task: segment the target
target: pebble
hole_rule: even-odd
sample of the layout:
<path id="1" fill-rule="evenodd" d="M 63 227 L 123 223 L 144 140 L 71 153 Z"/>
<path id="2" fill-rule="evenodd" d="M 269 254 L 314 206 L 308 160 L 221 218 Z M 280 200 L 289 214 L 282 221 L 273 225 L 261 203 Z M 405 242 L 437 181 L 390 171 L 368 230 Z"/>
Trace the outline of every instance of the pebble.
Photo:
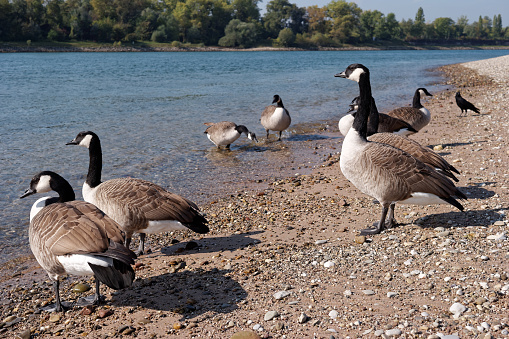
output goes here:
<path id="1" fill-rule="evenodd" d="M 284 298 L 290 295 L 290 292 L 288 291 L 280 291 L 276 292 L 273 296 L 276 300 L 279 300 Z"/>
<path id="2" fill-rule="evenodd" d="M 401 335 L 402 331 L 398 328 L 392 328 L 394 329 L 387 330 L 386 329 L 385 334 L 390 337 L 393 336 L 397 336 Z"/>
<path id="3" fill-rule="evenodd" d="M 113 314 L 113 311 L 109 309 L 100 309 L 98 312 L 98 317 L 100 318 L 104 318 L 109 316 Z"/>
<path id="4" fill-rule="evenodd" d="M 455 319 L 459 318 L 459 316 L 466 311 L 466 307 L 463 305 L 459 303 L 454 303 L 449 309 L 452 314 L 453 312 L 453 316 Z"/>
<path id="5" fill-rule="evenodd" d="M 279 313 L 276 311 L 269 311 L 265 313 L 264 319 L 265 321 L 269 321 L 278 316 L 279 316 Z"/>
<path id="6" fill-rule="evenodd" d="M 302 324 L 308 321 L 309 319 L 309 318 L 305 313 L 301 313 L 298 319 L 298 321 L 301 325 Z"/>
<path id="7" fill-rule="evenodd" d="M 74 286 L 72 289 L 73 292 L 76 293 L 82 293 L 87 291 L 91 289 L 91 286 L 88 284 L 79 283 L 75 285 Z"/>
<path id="8" fill-rule="evenodd" d="M 335 264 L 333 261 L 328 261 L 324 263 L 324 267 L 327 268 L 333 267 Z"/>
<path id="9" fill-rule="evenodd" d="M 494 235 L 491 235 L 487 236 L 487 239 L 490 240 L 498 241 L 502 241 L 507 239 L 505 232 L 501 232 L 503 233 L 498 233 Z"/>
<path id="10" fill-rule="evenodd" d="M 353 294 L 351 290 L 346 290 L 342 293 L 346 296 L 351 296 Z"/>
<path id="11" fill-rule="evenodd" d="M 314 244 L 319 245 L 324 244 L 328 242 L 328 240 L 318 240 L 314 242 L 316 243 Z"/>
<path id="12" fill-rule="evenodd" d="M 339 316 L 339 315 L 338 311 L 334 310 L 330 311 L 328 315 L 329 315 L 330 318 L 335 319 Z"/>
<path id="13" fill-rule="evenodd" d="M 455 335 L 444 335 L 446 336 L 442 336 L 441 339 L 462 339 L 459 336 Z"/>
<path id="14" fill-rule="evenodd" d="M 49 321 L 54 323 L 60 321 L 61 317 L 61 315 L 59 314 L 52 314 L 49 319 Z"/>
<path id="15" fill-rule="evenodd" d="M 440 145 L 435 145 L 433 148 L 434 151 L 442 151 L 443 149 L 443 145 L 442 145 L 438 144 Z"/>
<path id="16" fill-rule="evenodd" d="M 31 337 L 31 330 L 29 329 L 27 329 L 25 330 L 19 334 L 18 335 L 19 338 L 22 339 L 30 339 Z"/>
<path id="17" fill-rule="evenodd" d="M 505 225 L 504 221 L 498 220 L 500 221 L 497 221 L 492 225 L 497 226 L 505 226 Z"/>
<path id="18" fill-rule="evenodd" d="M 384 330 L 380 329 L 381 330 L 376 330 L 374 333 L 375 336 L 382 336 L 380 335 L 384 334 Z"/>
<path id="19" fill-rule="evenodd" d="M 241 331 L 236 333 L 230 338 L 233 339 L 261 339 L 261 337 L 257 334 L 251 331 Z"/>
<path id="20" fill-rule="evenodd" d="M 365 243 L 366 239 L 366 237 L 362 235 L 358 235 L 360 236 L 355 236 L 355 241 L 357 244 L 361 244 Z"/>
<path id="21" fill-rule="evenodd" d="M 390 298 L 394 297 L 398 295 L 398 293 L 394 292 L 387 292 L 387 297 Z"/>
<path id="22" fill-rule="evenodd" d="M 362 290 L 363 294 L 368 295 L 373 295 L 376 293 L 372 290 L 363 290 L 363 292 Z"/>

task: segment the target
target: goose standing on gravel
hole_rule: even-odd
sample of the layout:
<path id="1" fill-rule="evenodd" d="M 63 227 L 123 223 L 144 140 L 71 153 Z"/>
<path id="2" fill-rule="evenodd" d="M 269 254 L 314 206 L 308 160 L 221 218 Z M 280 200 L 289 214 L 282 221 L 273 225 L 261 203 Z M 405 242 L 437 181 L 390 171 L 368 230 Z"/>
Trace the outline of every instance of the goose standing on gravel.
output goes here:
<path id="1" fill-rule="evenodd" d="M 400 107 L 386 113 L 388 115 L 402 120 L 406 122 L 412 126 L 415 130 L 419 131 L 429 123 L 431 119 L 431 115 L 429 110 L 422 105 L 420 99 L 425 96 L 433 96 L 424 88 L 419 88 L 414 92 L 413 102 L 411 107 Z"/>
<path id="2" fill-rule="evenodd" d="M 406 204 L 430 204 L 449 203 L 461 210 L 464 208 L 455 198 L 466 199 L 465 195 L 455 187 L 451 180 L 404 151 L 389 145 L 367 140 L 367 127 L 368 119 L 371 109 L 371 95 L 370 74 L 368 68 L 360 64 L 352 64 L 344 71 L 335 76 L 352 80 L 358 82 L 361 101 L 351 129 L 348 132 L 343 142 L 342 151 L 340 161 L 340 167 L 345 177 L 362 192 L 378 200 L 382 207 L 382 214 L 379 222 L 375 224 L 373 228 L 368 228 L 361 231 L 362 235 L 377 234 L 386 229 L 394 226 L 393 205 L 398 202 Z"/>
<path id="3" fill-rule="evenodd" d="M 377 129 L 375 133 L 392 133 L 400 135 L 407 136 L 413 134 L 417 132 L 414 128 L 404 121 L 400 119 L 395 118 L 383 113 L 378 113 L 378 125 Z M 350 109 L 348 113 L 339 120 L 338 126 L 340 131 L 343 136 L 346 136 L 347 132 L 351 127 L 353 123 L 356 113 L 350 113 L 350 112 L 358 109 L 358 105 L 359 97 L 355 97 L 350 105 Z M 371 121 L 371 115 L 369 119 Z"/>
<path id="4" fill-rule="evenodd" d="M 51 311 L 65 311 L 66 307 L 60 300 L 59 289 L 59 277 L 66 274 L 79 275 L 94 275 L 96 284 L 95 295 L 90 303 L 97 304 L 101 301 L 100 290 L 100 282 L 116 290 L 131 286 L 135 276 L 132 266 L 136 257 L 134 253 L 122 245 L 124 240 L 120 230 L 118 224 L 93 205 L 83 201 L 75 201 L 75 194 L 69 183 L 58 174 L 48 171 L 43 171 L 34 176 L 28 188 L 21 198 L 37 193 L 44 193 L 52 190 L 58 193 L 59 197 L 44 197 L 37 200 L 30 211 L 29 242 L 34 256 L 53 282 L 56 304 L 44 309 Z"/>
<path id="5" fill-rule="evenodd" d="M 291 122 L 291 118 L 289 112 L 284 106 L 280 96 L 276 94 L 273 98 L 272 104 L 277 104 L 267 106 L 263 111 L 261 117 L 261 125 L 265 128 L 267 135 L 268 140 L 270 130 L 279 131 L 278 141 L 282 140 L 281 139 L 282 131 L 286 130 L 290 126 Z"/>
<path id="6" fill-rule="evenodd" d="M 471 103 L 462 97 L 459 91 L 455 93 L 455 100 L 457 104 L 457 105 L 461 110 L 460 118 L 463 114 L 464 111 L 466 117 L 467 113 L 467 112 L 470 108 L 470 110 L 480 114 L 480 110 Z"/>
<path id="7" fill-rule="evenodd" d="M 217 147 L 224 146 L 229 149 L 231 144 L 238 139 L 243 132 L 247 137 L 248 139 L 253 141 L 258 142 L 255 134 L 251 132 L 243 125 L 236 125 L 235 123 L 228 121 L 221 121 L 223 122 L 213 123 L 209 122 L 203 124 L 209 126 L 204 132 L 207 136 L 209 140 L 213 142 Z"/>
<path id="8" fill-rule="evenodd" d="M 161 187 L 148 181 L 132 178 L 119 178 L 101 182 L 102 158 L 101 144 L 98 136 L 94 132 L 86 131 L 78 134 L 75 139 L 66 145 L 78 145 L 88 148 L 90 161 L 88 173 L 82 191 L 84 200 L 95 205 L 118 223 L 125 234 L 125 246 L 129 248 L 133 233 L 140 233 L 140 243 L 137 253 L 139 255 L 143 254 L 146 234 L 158 233 L 176 230 L 190 230 L 202 234 L 209 232 L 206 219 L 200 212 L 196 204 L 176 194 L 167 191 Z"/>

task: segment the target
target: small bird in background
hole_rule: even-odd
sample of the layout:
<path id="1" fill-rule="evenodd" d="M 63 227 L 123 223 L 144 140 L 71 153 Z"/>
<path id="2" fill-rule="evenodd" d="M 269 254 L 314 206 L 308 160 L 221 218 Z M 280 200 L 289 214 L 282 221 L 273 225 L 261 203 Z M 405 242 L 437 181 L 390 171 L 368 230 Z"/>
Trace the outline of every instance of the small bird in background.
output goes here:
<path id="1" fill-rule="evenodd" d="M 467 111 L 470 110 L 480 114 L 480 112 L 478 108 L 477 108 L 471 103 L 465 99 L 461 96 L 459 91 L 457 92 L 456 93 L 455 98 L 457 105 L 461 110 L 460 118 L 462 116 L 463 112 L 465 112 L 465 116 L 467 115 Z"/>

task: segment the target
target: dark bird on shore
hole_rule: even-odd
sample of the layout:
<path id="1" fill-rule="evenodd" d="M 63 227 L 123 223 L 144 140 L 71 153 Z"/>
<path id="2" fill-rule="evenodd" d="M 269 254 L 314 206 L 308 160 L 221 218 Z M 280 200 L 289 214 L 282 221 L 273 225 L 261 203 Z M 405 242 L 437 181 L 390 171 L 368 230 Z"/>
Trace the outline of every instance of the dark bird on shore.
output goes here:
<path id="1" fill-rule="evenodd" d="M 270 130 L 277 131 L 279 132 L 278 142 L 282 140 L 281 139 L 282 131 L 286 130 L 290 126 L 291 122 L 291 118 L 289 112 L 284 106 L 282 100 L 279 95 L 275 94 L 273 98 L 272 105 L 267 106 L 263 111 L 261 117 L 261 125 L 265 128 L 267 135 L 268 140 Z"/>
<path id="2" fill-rule="evenodd" d="M 223 122 L 214 123 L 208 122 L 203 124 L 209 126 L 204 132 L 207 136 L 209 140 L 213 142 L 217 147 L 224 146 L 228 149 L 230 148 L 230 145 L 240 137 L 242 133 L 246 134 L 247 138 L 256 142 L 258 142 L 256 135 L 248 130 L 246 126 L 242 125 L 236 125 L 235 123 L 228 121 L 221 121 Z"/>
<path id="3" fill-rule="evenodd" d="M 54 288 L 56 303 L 43 309 L 49 311 L 64 311 L 68 307 L 61 302 L 59 292 L 59 278 L 67 274 L 85 276 L 94 275 L 96 284 L 95 294 L 92 300 L 87 299 L 80 305 L 97 304 L 101 301 L 100 290 L 100 282 L 116 290 L 131 286 L 136 275 L 130 264 L 134 264 L 135 254 L 123 245 L 124 239 L 118 224 L 95 206 L 84 201 L 76 201 L 73 189 L 65 179 L 56 173 L 48 171 L 43 171 L 34 176 L 29 187 L 21 197 L 23 198 L 33 194 L 48 192 L 52 190 L 58 193 L 59 197 L 44 197 L 39 199 L 33 204 L 30 214 L 29 241 L 31 249 L 37 261 L 46 272 L 54 284 Z"/>
<path id="4" fill-rule="evenodd" d="M 419 88 L 415 91 L 411 107 L 400 107 L 385 113 L 392 117 L 400 119 L 406 122 L 412 126 L 415 130 L 419 131 L 429 123 L 431 119 L 431 115 L 429 110 L 422 105 L 420 99 L 425 96 L 433 96 L 424 88 Z"/>
<path id="5" fill-rule="evenodd" d="M 467 115 L 467 111 L 470 110 L 480 114 L 480 112 L 478 108 L 468 101 L 461 96 L 459 91 L 455 93 L 455 98 L 457 106 L 461 109 L 461 113 L 460 116 L 462 116 L 464 111 L 465 112 L 465 116 Z"/>
<path id="6" fill-rule="evenodd" d="M 352 126 L 348 132 L 343 142 L 340 161 L 340 167 L 343 174 L 351 183 L 361 191 L 379 201 L 383 209 L 380 221 L 372 228 L 368 228 L 361 231 L 363 235 L 377 234 L 386 229 L 394 226 L 394 207 L 396 203 L 425 205 L 448 203 L 461 210 L 465 209 L 457 199 L 466 199 L 465 195 L 459 190 L 449 178 L 403 150 L 387 144 L 371 141 L 367 138 L 368 132 L 368 118 L 371 112 L 372 99 L 369 69 L 361 64 L 351 64 L 347 69 L 335 76 L 355 81 L 359 84 L 360 100 L 359 107 Z"/>
<path id="7" fill-rule="evenodd" d="M 68 145 L 78 145 L 89 149 L 89 170 L 82 191 L 84 200 L 95 205 L 117 222 L 125 233 L 125 245 L 128 249 L 133 233 L 140 233 L 140 244 L 136 254 L 143 255 L 146 234 L 158 233 L 179 230 L 191 230 L 197 233 L 204 234 L 209 232 L 208 222 L 194 202 L 170 192 L 151 182 L 134 178 L 120 178 L 112 179 L 101 182 L 102 158 L 101 144 L 98 136 L 89 130 L 78 134 Z"/>

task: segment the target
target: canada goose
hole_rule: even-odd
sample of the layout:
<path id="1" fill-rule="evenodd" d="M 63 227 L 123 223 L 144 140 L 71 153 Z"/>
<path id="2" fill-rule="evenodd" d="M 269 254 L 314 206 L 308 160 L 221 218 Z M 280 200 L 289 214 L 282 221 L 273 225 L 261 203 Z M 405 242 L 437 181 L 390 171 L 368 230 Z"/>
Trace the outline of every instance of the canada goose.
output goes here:
<path id="1" fill-rule="evenodd" d="M 279 95 L 274 95 L 272 103 L 277 105 L 270 105 L 265 108 L 262 113 L 261 118 L 261 123 L 265 129 L 267 133 L 267 139 L 269 136 L 269 130 L 279 131 L 278 142 L 281 138 L 282 131 L 286 130 L 291 124 L 291 118 L 289 113 L 287 109 L 285 109 L 282 101 Z"/>
<path id="2" fill-rule="evenodd" d="M 218 147 L 226 145 L 226 148 L 230 149 L 230 144 L 239 138 L 242 133 L 245 133 L 248 139 L 258 142 L 255 134 L 251 132 L 243 125 L 236 125 L 235 123 L 228 121 L 224 121 L 216 123 L 212 123 L 208 122 L 203 124 L 209 126 L 204 132 L 211 141 Z"/>
<path id="3" fill-rule="evenodd" d="M 88 173 L 82 191 L 84 200 L 95 205 L 117 222 L 125 233 L 125 246 L 129 248 L 133 233 L 140 233 L 140 244 L 136 254 L 140 255 L 144 253 L 144 245 L 146 234 L 165 232 L 175 230 L 190 230 L 202 234 L 209 232 L 206 219 L 200 212 L 196 204 L 176 194 L 167 191 L 161 187 L 148 181 L 132 178 L 119 178 L 101 182 L 102 158 L 101 144 L 98 136 L 94 132 L 87 131 L 78 133 L 78 136 L 66 145 L 78 145 L 88 148 L 90 161 Z"/>
<path id="4" fill-rule="evenodd" d="M 455 187 L 451 180 L 404 151 L 389 145 L 367 140 L 368 119 L 371 109 L 371 95 L 370 76 L 368 68 L 360 64 L 352 64 L 344 71 L 334 76 L 352 80 L 358 82 L 361 100 L 355 119 L 343 142 L 342 151 L 340 159 L 340 167 L 345 177 L 357 187 L 360 191 L 373 197 L 379 201 L 383 208 L 380 220 L 374 227 L 362 230 L 360 234 L 377 234 L 386 228 L 391 228 L 394 224 L 394 204 L 398 202 L 406 204 L 427 204 L 449 203 L 461 210 L 464 208 L 455 198 L 466 199 L 465 195 Z"/>
<path id="5" fill-rule="evenodd" d="M 433 96 L 424 88 L 418 88 L 414 94 L 413 100 L 412 107 L 400 107 L 386 113 L 388 115 L 402 120 L 406 122 L 412 126 L 415 130 L 419 131 L 429 123 L 431 119 L 430 111 L 424 107 L 420 102 L 421 96 Z"/>
<path id="6" fill-rule="evenodd" d="M 49 311 L 65 311 L 65 307 L 60 300 L 59 289 L 59 277 L 65 274 L 82 275 L 94 275 L 96 284 L 95 294 L 92 304 L 98 304 L 101 299 L 99 286 L 101 282 L 110 287 L 117 290 L 131 286 L 136 274 L 130 265 L 134 264 L 135 254 L 123 245 L 123 237 L 117 223 L 92 204 L 82 201 L 76 201 L 73 189 L 67 181 L 58 174 L 48 171 L 43 171 L 34 176 L 29 187 L 20 198 L 24 198 L 35 193 L 44 193 L 52 190 L 58 193 L 59 197 L 44 197 L 39 199 L 34 203 L 30 214 L 29 241 L 31 249 L 37 261 L 54 283 L 54 288 L 56 299 L 55 305 L 45 309 Z"/>
<path id="7" fill-rule="evenodd" d="M 469 109 L 479 114 L 480 114 L 480 112 L 478 108 L 477 108 L 471 103 L 465 99 L 461 96 L 459 90 L 455 95 L 455 99 L 458 107 L 461 109 L 461 113 L 460 116 L 462 116 L 464 110 L 466 116 Z"/>
<path id="8" fill-rule="evenodd" d="M 386 132 L 405 136 L 413 134 L 417 132 L 414 128 L 404 121 L 400 119 L 392 117 L 386 114 L 382 113 L 378 113 L 378 122 L 377 133 L 382 133 Z M 338 124 L 339 129 L 342 135 L 345 136 L 352 125 L 356 113 L 351 113 L 350 112 L 358 109 L 358 105 L 359 97 L 353 98 L 352 104 L 350 104 L 349 114 L 347 114 L 341 118 Z M 371 117 L 368 119 L 371 120 Z"/>
<path id="9" fill-rule="evenodd" d="M 440 173 L 445 175 L 458 183 L 458 180 L 453 173 L 459 174 L 459 171 L 451 165 L 443 158 L 441 156 L 430 149 L 422 146 L 416 141 L 406 137 L 392 133 L 381 133 L 377 132 L 377 122 L 379 116 L 375 101 L 372 97 L 370 115 L 368 119 L 367 138 L 370 141 L 382 143 L 390 145 L 400 149 L 411 155 L 415 158 L 431 167 L 437 169 Z"/>

